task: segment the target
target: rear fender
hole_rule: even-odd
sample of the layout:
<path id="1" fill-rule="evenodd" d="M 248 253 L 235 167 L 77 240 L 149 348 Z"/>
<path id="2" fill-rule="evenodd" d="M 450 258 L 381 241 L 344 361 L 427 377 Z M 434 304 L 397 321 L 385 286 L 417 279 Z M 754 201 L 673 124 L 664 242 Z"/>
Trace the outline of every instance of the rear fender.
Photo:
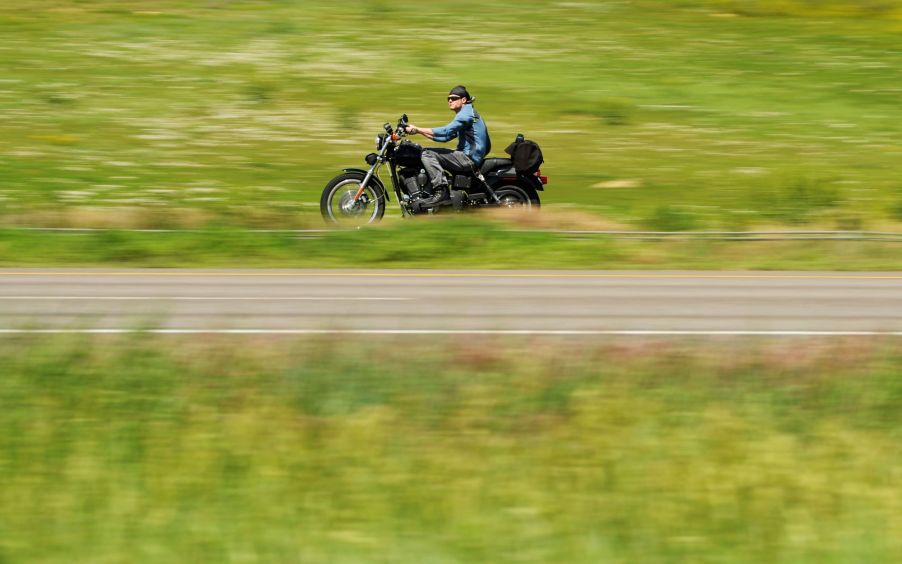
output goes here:
<path id="1" fill-rule="evenodd" d="M 521 175 L 519 178 L 536 191 L 544 191 L 544 186 L 537 176 L 532 175 L 524 176 Z"/>
<path id="2" fill-rule="evenodd" d="M 380 188 L 386 199 L 386 201 L 390 201 L 389 194 L 381 180 L 374 174 L 370 179 L 370 183 L 375 184 L 379 188 Z M 343 168 L 342 171 L 348 173 L 360 173 L 364 178 L 369 171 L 364 169 L 356 168 Z"/>

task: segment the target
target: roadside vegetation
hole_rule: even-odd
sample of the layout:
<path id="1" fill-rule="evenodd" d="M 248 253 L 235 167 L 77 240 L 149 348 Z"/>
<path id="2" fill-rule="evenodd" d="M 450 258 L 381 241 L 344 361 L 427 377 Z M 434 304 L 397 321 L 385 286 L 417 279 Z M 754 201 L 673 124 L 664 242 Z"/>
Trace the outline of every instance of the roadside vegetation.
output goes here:
<path id="1" fill-rule="evenodd" d="M 496 154 L 520 131 L 544 146 L 551 185 L 543 196 L 549 209 L 579 209 L 606 223 L 637 229 L 746 229 L 764 226 L 854 230 L 898 230 L 902 220 L 902 184 L 899 179 L 902 65 L 902 2 L 884 1 L 721 0 L 558 2 L 455 2 L 360 0 L 332 4 L 295 1 L 126 2 L 103 0 L 38 0 L 0 8 L 0 110 L 5 118 L 0 138 L 0 226 L 31 225 L 208 226 L 292 228 L 319 225 L 317 204 L 321 187 L 343 166 L 360 166 L 382 124 L 406 112 L 416 124 L 439 124 L 449 120 L 443 97 L 450 85 L 464 82 L 474 93 L 491 127 Z"/>
<path id="2" fill-rule="evenodd" d="M 702 269 L 902 271 L 902 237 L 887 241 L 873 240 L 713 240 L 704 238 L 643 240 L 625 240 L 603 235 L 577 237 L 540 231 L 529 221 L 520 225 L 471 217 L 434 218 L 390 223 L 372 228 L 309 234 L 288 232 L 250 232 L 229 227 L 214 227 L 188 232 L 138 232 L 121 230 L 76 232 L 55 232 L 0 230 L 0 267 L 49 267 L 61 265 L 89 267 L 332 268 L 607 269 Z"/>
<path id="3" fill-rule="evenodd" d="M 289 339 L 153 337 L 140 334 L 120 337 L 20 336 L 0 339 L 0 562 L 89 562 L 231 561 L 376 562 L 895 562 L 902 558 L 900 419 L 902 351 L 897 340 L 717 341 L 645 339 L 524 339 L 334 338 Z"/>

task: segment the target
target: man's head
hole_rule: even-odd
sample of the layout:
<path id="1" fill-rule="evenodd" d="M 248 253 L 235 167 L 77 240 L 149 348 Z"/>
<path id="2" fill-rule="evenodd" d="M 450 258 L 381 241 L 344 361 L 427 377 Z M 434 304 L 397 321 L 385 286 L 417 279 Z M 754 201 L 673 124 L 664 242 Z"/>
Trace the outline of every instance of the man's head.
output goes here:
<path id="1" fill-rule="evenodd" d="M 451 89 L 448 95 L 448 100 L 449 108 L 456 112 L 462 108 L 464 104 L 472 103 L 474 100 L 464 86 L 458 85 Z"/>

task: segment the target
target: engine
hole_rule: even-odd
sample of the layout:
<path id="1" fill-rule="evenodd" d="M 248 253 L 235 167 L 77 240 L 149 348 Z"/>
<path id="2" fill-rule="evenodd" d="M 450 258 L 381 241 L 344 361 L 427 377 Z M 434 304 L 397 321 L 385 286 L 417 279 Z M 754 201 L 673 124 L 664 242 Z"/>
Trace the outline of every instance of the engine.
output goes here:
<path id="1" fill-rule="evenodd" d="M 468 200 L 466 192 L 452 189 L 450 195 L 450 199 L 437 205 L 423 206 L 422 201 L 432 196 L 433 191 L 425 169 L 410 166 L 399 168 L 397 172 L 403 190 L 402 199 L 407 210 L 413 214 L 436 211 L 436 207 L 449 206 L 458 212 L 467 204 Z M 462 175 L 456 175 L 452 184 L 453 188 L 467 188 L 470 181 Z M 467 183 L 459 182 L 466 179 Z"/>
<path id="2" fill-rule="evenodd" d="M 398 175 L 408 195 L 413 199 L 421 197 L 428 194 L 428 177 L 424 169 L 403 168 L 398 170 Z"/>

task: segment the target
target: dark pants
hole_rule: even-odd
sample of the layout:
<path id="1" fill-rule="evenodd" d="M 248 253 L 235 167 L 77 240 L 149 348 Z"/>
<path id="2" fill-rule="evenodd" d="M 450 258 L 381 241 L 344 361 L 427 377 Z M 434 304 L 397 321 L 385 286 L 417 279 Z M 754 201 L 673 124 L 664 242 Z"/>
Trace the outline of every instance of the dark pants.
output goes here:
<path id="1" fill-rule="evenodd" d="M 443 169 L 459 173 L 468 173 L 472 171 L 474 167 L 474 163 L 465 153 L 449 149 L 439 148 L 429 148 L 422 151 L 421 160 L 432 185 L 433 191 L 442 186 L 447 186 L 447 181 L 443 173 Z"/>

